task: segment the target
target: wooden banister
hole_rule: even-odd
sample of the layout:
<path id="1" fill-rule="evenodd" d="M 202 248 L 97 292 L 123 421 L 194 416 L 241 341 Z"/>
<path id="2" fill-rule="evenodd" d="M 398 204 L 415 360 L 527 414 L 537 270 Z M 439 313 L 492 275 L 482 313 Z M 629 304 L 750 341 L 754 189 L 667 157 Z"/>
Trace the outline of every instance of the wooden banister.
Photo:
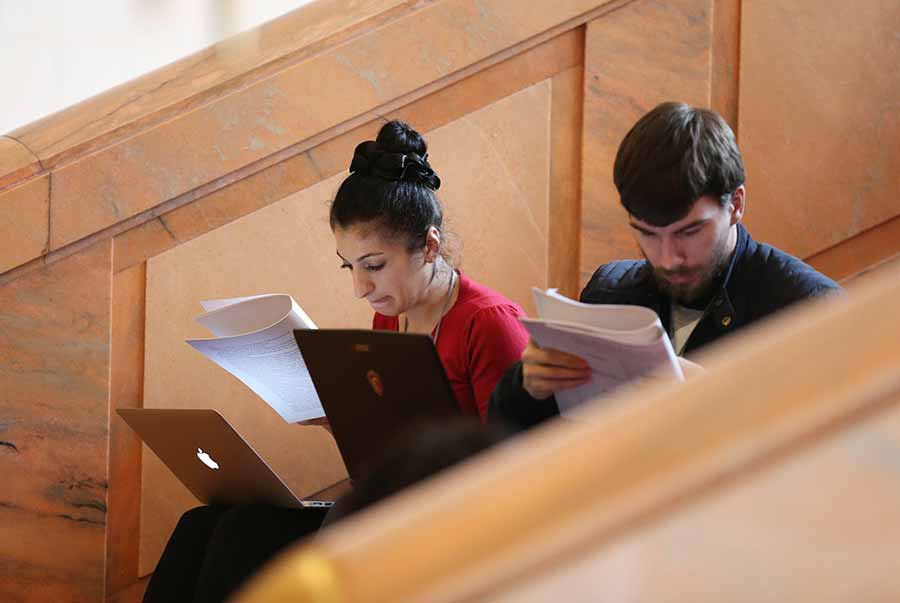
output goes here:
<path id="1" fill-rule="evenodd" d="M 494 0 L 484 13 L 470 0 L 445 0 L 433 3 L 370 0 L 337 17 L 345 2 L 334 1 L 309 5 L 250 34 L 243 35 L 10 134 L 39 160 L 39 173 L 52 175 L 47 226 L 31 238 L 47 241 L 42 252 L 29 251 L 29 260 L 56 253 L 77 242 L 83 247 L 155 218 L 160 207 L 167 212 L 329 139 L 548 40 L 632 0 L 565 0 L 549 11 L 523 11 L 516 0 Z M 460 22 L 468 22 L 473 34 L 463 45 L 457 33 Z M 21 265 L 21 258 L 0 257 L 0 271 Z M 29 211 L 36 214 L 40 199 L 30 192 Z M 22 166 L 13 162 L 16 173 L 36 169 Z M 309 13 L 319 16 L 307 28 Z M 429 61 L 428 56 L 445 56 L 441 61 Z M 9 172 L 0 179 L 13 180 Z"/>
<path id="2" fill-rule="evenodd" d="M 45 170 L 97 150 L 179 114 L 223 97 L 252 82 L 323 50 L 366 32 L 386 21 L 415 8 L 410 0 L 366 0 L 349 4 L 344 0 L 318 0 L 268 22 L 46 117 L 8 133 L 39 158 Z"/>
<path id="3" fill-rule="evenodd" d="M 895 311 L 900 289 L 900 266 L 861 286 L 851 297 L 822 300 L 784 314 L 746 336 L 737 336 L 707 353 L 708 373 L 683 385 L 655 384 L 624 393 L 591 410 L 582 423 L 557 422 L 397 498 L 321 535 L 312 543 L 290 553 L 233 600 L 248 603 L 284 601 L 480 601 L 597 549 L 641 527 L 649 517 L 665 516 L 714 491 L 752 477 L 762 469 L 789 460 L 820 441 L 900 405 L 900 315 Z M 889 513 L 885 521 L 900 521 L 897 513 Z"/>

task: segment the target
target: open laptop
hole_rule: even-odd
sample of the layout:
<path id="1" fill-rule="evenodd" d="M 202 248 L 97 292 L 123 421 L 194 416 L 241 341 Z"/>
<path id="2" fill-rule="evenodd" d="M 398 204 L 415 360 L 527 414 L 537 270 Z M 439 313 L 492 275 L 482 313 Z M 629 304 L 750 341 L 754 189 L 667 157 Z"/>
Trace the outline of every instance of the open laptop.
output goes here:
<path id="1" fill-rule="evenodd" d="M 424 422 L 458 418 L 460 412 L 431 339 L 425 335 L 363 330 L 309 330 L 295 330 L 295 336 L 329 421 L 332 433 L 351 479 L 361 477 L 373 459 L 398 436 Z M 290 489 L 223 416 L 213 409 L 118 409 L 118 413 L 200 502 L 216 504 L 268 503 L 288 507 L 320 507 L 333 505 L 333 501 L 352 488 L 346 479 L 306 498 L 295 495 Z"/>
<path id="2" fill-rule="evenodd" d="M 460 417 L 460 411 L 431 338 L 426 335 L 367 330 L 304 329 L 294 330 L 294 334 L 315 387 L 351 480 L 358 479 L 378 456 L 394 439 L 426 422 L 439 422 Z"/>
<path id="3" fill-rule="evenodd" d="M 222 415 L 211 409 L 118 409 L 118 413 L 199 501 L 211 504 L 233 504 L 266 503 L 286 507 L 325 507 L 333 505 L 334 498 L 316 495 L 307 500 L 297 496 L 291 490 Z M 330 488 L 335 496 L 340 494 L 336 488 Z"/>

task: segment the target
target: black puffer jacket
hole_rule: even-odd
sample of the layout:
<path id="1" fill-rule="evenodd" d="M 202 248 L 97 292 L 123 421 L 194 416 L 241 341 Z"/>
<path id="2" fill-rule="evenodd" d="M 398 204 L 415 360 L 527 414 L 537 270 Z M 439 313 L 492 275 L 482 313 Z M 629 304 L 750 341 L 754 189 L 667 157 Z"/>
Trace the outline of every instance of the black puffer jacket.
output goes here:
<path id="1" fill-rule="evenodd" d="M 738 223 L 738 237 L 731 263 L 702 318 L 691 334 L 684 348 L 685 356 L 707 344 L 726 336 L 795 302 L 839 290 L 837 284 L 800 260 L 772 246 L 754 241 L 744 227 Z M 614 261 L 598 268 L 582 292 L 579 300 L 587 303 L 640 305 L 652 309 L 659 315 L 664 327 L 670 332 L 670 301 L 658 289 L 648 261 Z M 489 405 L 489 419 L 510 423 L 521 428 L 529 427 L 559 414 L 554 398 L 541 401 L 535 400 L 522 388 L 522 365 L 519 361 L 508 369 L 493 391 Z"/>

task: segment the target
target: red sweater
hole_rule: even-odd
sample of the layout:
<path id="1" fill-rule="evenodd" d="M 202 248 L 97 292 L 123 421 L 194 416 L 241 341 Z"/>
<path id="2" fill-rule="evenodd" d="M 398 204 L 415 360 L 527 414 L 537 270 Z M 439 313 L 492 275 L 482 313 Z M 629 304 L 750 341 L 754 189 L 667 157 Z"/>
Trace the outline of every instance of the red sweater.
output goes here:
<path id="1" fill-rule="evenodd" d="M 459 273 L 459 293 L 456 301 L 443 318 L 437 342 L 437 351 L 462 412 L 470 416 L 479 416 L 482 421 L 486 421 L 489 397 L 494 387 L 507 368 L 520 358 L 529 336 L 518 318 L 525 315 L 521 306 Z M 376 313 L 373 320 L 373 329 L 399 331 L 399 317 L 390 317 Z"/>

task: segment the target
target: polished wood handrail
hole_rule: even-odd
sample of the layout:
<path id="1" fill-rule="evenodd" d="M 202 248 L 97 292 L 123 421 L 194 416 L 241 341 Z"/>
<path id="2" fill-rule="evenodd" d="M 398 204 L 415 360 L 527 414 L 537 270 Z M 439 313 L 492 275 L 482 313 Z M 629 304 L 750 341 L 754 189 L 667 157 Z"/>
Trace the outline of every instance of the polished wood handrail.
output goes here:
<path id="1" fill-rule="evenodd" d="M 624 533 L 649 515 L 666 513 L 717 487 L 742 479 L 818 441 L 900 401 L 900 315 L 895 311 L 900 289 L 900 267 L 893 267 L 864 283 L 849 296 L 820 300 L 787 312 L 744 335 L 738 335 L 706 352 L 707 373 L 679 387 L 655 383 L 621 394 L 587 414 L 583 423 L 556 422 L 339 526 L 281 559 L 234 600 L 251 603 L 282 601 L 478 600 L 501 586 L 555 566 L 559 561 Z"/>
<path id="2" fill-rule="evenodd" d="M 91 152 L 199 105 L 214 101 L 256 80 L 316 53 L 364 33 L 415 8 L 410 0 L 366 0 L 348 5 L 345 0 L 317 0 L 288 13 L 81 102 L 11 131 L 6 135 L 31 151 L 44 170 Z"/>

